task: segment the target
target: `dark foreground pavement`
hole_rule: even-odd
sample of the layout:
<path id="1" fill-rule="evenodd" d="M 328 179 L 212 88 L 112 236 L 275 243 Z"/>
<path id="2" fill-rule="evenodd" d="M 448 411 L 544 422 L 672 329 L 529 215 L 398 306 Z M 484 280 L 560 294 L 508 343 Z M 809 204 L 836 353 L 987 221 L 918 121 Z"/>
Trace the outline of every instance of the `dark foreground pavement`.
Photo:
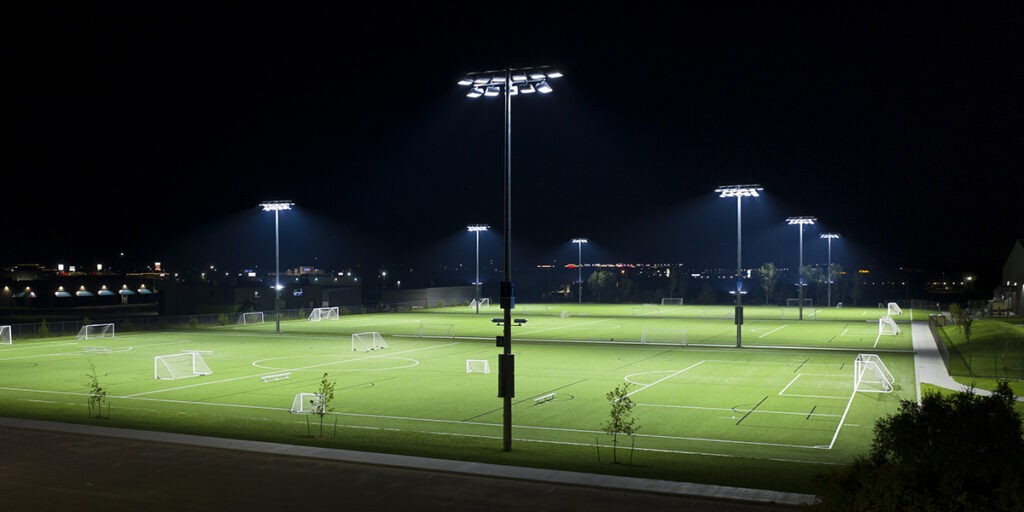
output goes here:
<path id="1" fill-rule="evenodd" d="M 702 511 L 751 512 L 792 510 L 796 507 L 699 497 L 477 475 L 453 472 L 342 461 L 269 452 L 210 447 L 147 439 L 145 435 L 126 438 L 78 432 L 73 429 L 24 428 L 20 420 L 6 420 L 0 427 L 0 509 L 7 511 L 87 510 L 120 511 L 204 510 L 211 511 L 324 510 L 537 512 L 545 510 L 602 512 L 645 511 Z"/>

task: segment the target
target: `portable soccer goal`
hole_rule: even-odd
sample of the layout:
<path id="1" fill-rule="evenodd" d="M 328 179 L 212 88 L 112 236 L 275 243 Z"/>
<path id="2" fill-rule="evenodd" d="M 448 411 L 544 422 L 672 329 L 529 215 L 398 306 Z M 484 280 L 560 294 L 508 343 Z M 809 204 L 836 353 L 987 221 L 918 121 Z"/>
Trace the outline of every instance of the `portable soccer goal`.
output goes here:
<path id="1" fill-rule="evenodd" d="M 311 414 L 321 412 L 323 408 L 323 401 L 321 395 L 316 393 L 299 393 L 294 396 L 293 403 L 290 412 L 293 414 Z"/>
<path id="2" fill-rule="evenodd" d="M 489 374 L 490 372 L 489 360 L 467 359 L 466 362 L 466 373 L 476 373 Z"/>
<path id="3" fill-rule="evenodd" d="M 799 298 L 786 298 L 786 307 L 800 307 L 801 303 Z M 803 301 L 803 307 L 813 307 L 813 299 L 805 298 Z"/>
<path id="4" fill-rule="evenodd" d="M 0 325 L 0 345 L 12 345 L 12 339 L 11 326 L 7 325 Z"/>
<path id="5" fill-rule="evenodd" d="M 260 323 L 264 323 L 264 315 L 262 311 L 257 311 L 255 312 L 244 312 L 239 316 L 238 324 L 242 325 Z"/>
<path id="6" fill-rule="evenodd" d="M 354 333 L 351 335 L 352 351 L 365 352 L 389 348 L 388 344 L 385 341 L 380 332 L 365 332 L 361 333 Z"/>
<path id="7" fill-rule="evenodd" d="M 879 319 L 879 335 L 898 335 L 901 331 L 898 325 L 891 316 L 885 316 L 880 318 Z"/>
<path id="8" fill-rule="evenodd" d="M 474 310 L 478 307 L 489 307 L 490 303 L 489 298 L 482 298 L 478 300 L 474 298 L 470 303 L 469 308 Z"/>
<path id="9" fill-rule="evenodd" d="M 899 305 L 895 302 L 888 302 L 887 307 L 887 316 L 897 315 L 901 315 L 903 313 Z"/>
<path id="10" fill-rule="evenodd" d="M 111 338 L 115 337 L 115 327 L 113 323 L 104 323 L 102 324 L 91 324 L 82 326 L 77 334 L 76 339 L 81 340 L 103 338 Z"/>
<path id="11" fill-rule="evenodd" d="M 642 332 L 640 342 L 643 344 L 653 343 L 660 344 L 688 345 L 688 337 L 686 329 L 662 328 L 644 328 Z"/>
<path id="12" fill-rule="evenodd" d="M 893 391 L 894 387 L 894 378 L 879 356 L 875 354 L 859 354 L 856 358 L 854 364 L 854 390 L 862 392 L 889 393 Z"/>
<path id="13" fill-rule="evenodd" d="M 154 357 L 154 378 L 161 380 L 173 380 L 212 374 L 212 372 L 200 353 L 196 352 L 186 352 L 174 354 L 157 356 Z"/>
<path id="14" fill-rule="evenodd" d="M 680 305 L 678 306 L 684 305 L 684 298 L 662 298 L 661 305 Z"/>
<path id="15" fill-rule="evenodd" d="M 432 323 L 418 322 L 416 332 L 416 336 L 420 337 L 439 338 L 452 339 L 454 335 L 455 324 L 441 323 Z"/>
<path id="16" fill-rule="evenodd" d="M 312 310 L 308 318 L 309 321 L 334 320 L 339 318 L 339 307 L 319 307 Z"/>

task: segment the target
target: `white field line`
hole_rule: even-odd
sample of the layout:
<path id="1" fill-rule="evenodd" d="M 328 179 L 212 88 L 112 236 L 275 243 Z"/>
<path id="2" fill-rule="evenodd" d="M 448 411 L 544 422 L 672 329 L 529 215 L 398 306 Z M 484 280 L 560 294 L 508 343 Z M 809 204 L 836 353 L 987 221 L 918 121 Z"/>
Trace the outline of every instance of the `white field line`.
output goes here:
<path id="1" fill-rule="evenodd" d="M 530 334 L 530 335 L 541 332 L 571 328 L 573 328 L 584 325 L 602 322 L 606 322 L 613 319 L 607 318 L 604 319 L 594 320 L 561 326 L 540 329 L 530 330 L 525 330 L 521 332 L 524 334 Z"/>
<path id="2" fill-rule="evenodd" d="M 845 399 L 845 396 L 833 396 L 815 395 L 793 394 L 788 394 L 784 395 L 781 395 L 786 397 L 805 398 L 831 399 Z"/>
<path id="3" fill-rule="evenodd" d="M 686 368 L 679 370 L 652 383 L 642 386 L 642 387 L 624 395 L 624 396 L 628 397 L 643 390 L 660 383 L 666 380 L 674 377 L 705 362 L 703 360 Z"/>
<path id="4" fill-rule="evenodd" d="M 879 341 L 881 337 L 881 333 L 880 331 L 873 345 L 873 348 L 876 348 Z"/>
<path id="5" fill-rule="evenodd" d="M 46 354 L 29 355 L 5 358 L 0 358 L 0 361 L 4 361 L 30 359 L 49 357 L 55 357 L 71 355 L 90 355 L 82 349 L 87 348 L 108 348 L 106 347 L 87 347 L 79 345 L 80 349 L 73 352 L 62 352 Z M 139 346 L 140 349 L 157 346 L 175 344 L 188 343 L 191 341 L 179 341 L 156 344 L 152 344 Z M 134 346 L 118 346 L 114 347 L 109 347 L 113 353 L 124 352 L 134 349 Z"/>
<path id="6" fill-rule="evenodd" d="M 125 397 L 130 398 L 152 394 L 209 385 L 229 382 L 246 379 L 253 379 L 271 373 L 283 371 L 297 371 L 341 363 L 386 357 L 390 357 L 396 355 L 449 346 L 454 345 L 459 343 L 456 342 L 447 344 L 425 347 L 387 354 L 383 354 L 375 356 L 322 363 L 301 367 L 292 368 L 283 370 L 279 369 L 262 372 L 253 375 L 249 375 L 214 381 L 208 381 L 187 385 L 126 395 Z"/>
<path id="7" fill-rule="evenodd" d="M 797 374 L 778 394 L 779 396 L 783 396 L 785 392 L 801 375 L 802 374 Z"/>
<path id="8" fill-rule="evenodd" d="M 848 327 L 844 329 L 840 335 L 840 337 L 845 336 L 845 334 L 849 331 L 849 327 Z"/>
<path id="9" fill-rule="evenodd" d="M 758 335 L 758 339 L 765 337 L 774 333 L 788 326 L 790 324 L 784 324 L 784 325 L 772 330 L 765 333 L 759 336 Z"/>
<path id="10" fill-rule="evenodd" d="M 832 439 L 828 446 L 828 450 L 832 448 L 837 439 L 846 417 L 856 395 L 857 390 L 856 386 L 851 393 L 850 397 L 836 430 Z"/>
<path id="11" fill-rule="evenodd" d="M 727 412 L 739 412 L 732 408 L 694 406 L 662 404 L 637 403 L 636 406 L 668 408 L 688 409 L 699 410 Z M 752 413 L 763 414 L 791 415 L 808 417 L 808 412 L 777 411 L 757 409 Z M 831 417 L 839 417 L 839 414 L 815 413 L 814 416 Z"/>

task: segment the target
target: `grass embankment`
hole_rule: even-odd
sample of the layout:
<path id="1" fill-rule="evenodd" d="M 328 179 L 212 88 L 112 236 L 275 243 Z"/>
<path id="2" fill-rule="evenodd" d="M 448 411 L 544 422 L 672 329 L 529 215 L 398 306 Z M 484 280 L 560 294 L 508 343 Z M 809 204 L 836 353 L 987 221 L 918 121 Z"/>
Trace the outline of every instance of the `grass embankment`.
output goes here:
<path id="1" fill-rule="evenodd" d="M 1007 379 L 1017 395 L 1024 394 L 1024 325 L 1013 323 L 998 319 L 977 319 L 972 324 L 970 340 L 965 336 L 964 329 L 956 325 L 948 325 L 940 328 L 944 343 L 949 351 L 950 357 L 950 373 L 957 382 L 988 390 L 994 389 L 998 379 Z"/>

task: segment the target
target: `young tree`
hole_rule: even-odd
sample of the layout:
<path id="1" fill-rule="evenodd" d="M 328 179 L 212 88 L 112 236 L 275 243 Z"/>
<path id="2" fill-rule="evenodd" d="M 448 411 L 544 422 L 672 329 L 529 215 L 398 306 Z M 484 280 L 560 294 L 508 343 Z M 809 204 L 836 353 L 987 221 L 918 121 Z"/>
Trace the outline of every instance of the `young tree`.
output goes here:
<path id="1" fill-rule="evenodd" d="M 613 463 L 617 463 L 616 455 L 619 435 L 633 436 L 639 428 L 636 418 L 630 416 L 635 403 L 629 398 L 629 383 L 623 383 L 606 394 L 611 406 L 608 420 L 603 427 L 604 432 L 612 436 L 613 444 Z"/>
<path id="2" fill-rule="evenodd" d="M 90 379 L 87 383 L 90 390 L 88 400 L 89 413 L 90 417 L 102 418 L 103 414 L 102 407 L 106 399 L 107 394 L 107 390 L 100 385 L 95 367 L 91 359 L 89 362 L 90 369 L 86 376 Z M 95 408 L 96 413 L 92 414 Z"/>
<path id="3" fill-rule="evenodd" d="M 1014 395 L 1007 382 L 1001 380 L 992 396 L 977 395 L 970 390 L 944 395 L 934 392 L 925 393 L 920 404 L 912 401 L 902 401 L 897 413 L 876 421 L 874 442 L 869 455 L 857 457 L 852 465 L 824 476 L 820 501 L 814 509 L 832 511 L 1017 511 L 1024 510 L 1024 444 L 1020 415 L 1014 407 Z"/>
<path id="4" fill-rule="evenodd" d="M 601 297 L 608 292 L 613 290 L 615 286 L 615 275 L 608 271 L 601 270 L 591 273 L 587 280 L 587 286 L 596 296 L 596 301 L 601 302 Z"/>
<path id="5" fill-rule="evenodd" d="M 779 277 L 779 271 L 773 262 L 767 262 L 757 269 L 758 278 L 763 289 L 764 288 L 766 304 L 770 304 L 774 296 Z"/>
<path id="6" fill-rule="evenodd" d="M 313 408 L 313 413 L 319 416 L 320 430 L 320 437 L 323 438 L 323 422 L 326 415 L 333 411 L 332 403 L 334 398 L 334 390 L 336 381 L 328 381 L 328 373 L 324 372 L 319 389 L 316 395 L 316 401 Z"/>

